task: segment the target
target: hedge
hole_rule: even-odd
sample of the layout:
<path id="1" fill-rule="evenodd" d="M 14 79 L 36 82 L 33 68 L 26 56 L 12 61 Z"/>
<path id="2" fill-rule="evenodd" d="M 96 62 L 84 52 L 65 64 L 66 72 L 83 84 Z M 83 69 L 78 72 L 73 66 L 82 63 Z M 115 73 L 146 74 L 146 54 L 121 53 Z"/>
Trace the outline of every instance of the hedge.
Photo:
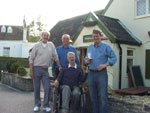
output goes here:
<path id="1" fill-rule="evenodd" d="M 21 65 L 27 68 L 29 67 L 29 59 L 27 58 L 13 57 L 4 57 L 0 56 L 0 72 L 2 70 L 6 71 L 6 64 L 9 62 L 20 62 Z"/>

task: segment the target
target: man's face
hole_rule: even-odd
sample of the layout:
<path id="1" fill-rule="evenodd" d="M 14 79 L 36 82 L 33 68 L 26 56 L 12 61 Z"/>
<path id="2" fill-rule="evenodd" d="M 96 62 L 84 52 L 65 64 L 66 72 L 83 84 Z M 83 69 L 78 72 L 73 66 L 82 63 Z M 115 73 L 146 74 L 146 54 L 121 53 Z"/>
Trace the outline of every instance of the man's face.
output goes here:
<path id="1" fill-rule="evenodd" d="M 64 35 L 62 39 L 63 46 L 64 45 L 69 45 L 69 43 L 70 37 L 68 35 Z"/>
<path id="2" fill-rule="evenodd" d="M 49 34 L 45 32 L 42 34 L 42 42 L 46 43 L 47 42 L 49 38 Z"/>
<path id="3" fill-rule="evenodd" d="M 74 64 L 75 62 L 75 56 L 71 54 L 68 56 L 68 60 L 70 64 Z"/>
<path id="4" fill-rule="evenodd" d="M 99 44 L 99 43 L 101 40 L 101 36 L 98 34 L 93 33 L 92 36 L 93 40 L 95 44 Z"/>

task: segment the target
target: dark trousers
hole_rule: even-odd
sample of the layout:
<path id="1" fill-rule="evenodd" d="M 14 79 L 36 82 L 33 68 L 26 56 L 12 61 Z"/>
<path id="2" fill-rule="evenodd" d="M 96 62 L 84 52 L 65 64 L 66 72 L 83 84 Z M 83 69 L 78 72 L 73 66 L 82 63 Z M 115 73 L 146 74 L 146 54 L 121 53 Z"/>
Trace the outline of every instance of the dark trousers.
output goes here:
<path id="1" fill-rule="evenodd" d="M 62 112 L 67 112 L 68 113 L 69 109 L 69 103 L 71 98 L 71 108 L 74 112 L 77 111 L 78 111 L 80 102 L 80 97 L 81 95 L 80 88 L 76 86 L 71 88 L 67 85 L 63 85 L 61 86 L 62 94 Z"/>
<path id="2" fill-rule="evenodd" d="M 36 66 L 34 66 L 33 69 L 34 75 L 33 79 L 34 91 L 35 102 L 35 106 L 39 106 L 39 107 L 41 106 L 40 91 L 40 87 L 41 79 L 43 84 L 44 90 L 44 99 L 43 106 L 45 107 L 49 107 L 49 102 L 50 88 L 50 79 L 48 71 L 48 68 L 43 68 Z"/>

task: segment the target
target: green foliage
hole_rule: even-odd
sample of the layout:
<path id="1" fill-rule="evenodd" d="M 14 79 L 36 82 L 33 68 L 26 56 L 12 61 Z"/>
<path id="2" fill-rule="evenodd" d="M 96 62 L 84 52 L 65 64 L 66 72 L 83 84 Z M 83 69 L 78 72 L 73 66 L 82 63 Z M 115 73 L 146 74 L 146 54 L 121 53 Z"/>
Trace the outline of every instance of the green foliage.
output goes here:
<path id="1" fill-rule="evenodd" d="M 30 35 L 29 38 L 29 42 L 38 42 L 40 40 L 40 36 L 34 36 Z"/>
<path id="2" fill-rule="evenodd" d="M 36 37 L 41 35 L 42 31 L 44 31 L 46 26 L 47 25 L 42 24 L 41 20 L 41 16 L 39 16 L 36 20 L 32 19 L 34 20 L 29 24 L 28 29 L 29 27 L 30 36 L 36 36 Z"/>
<path id="3" fill-rule="evenodd" d="M 10 67 L 10 71 L 13 73 L 17 73 L 17 70 L 19 66 L 20 66 L 22 65 L 18 62 L 13 62 L 15 63 L 12 63 Z"/>
<path id="4" fill-rule="evenodd" d="M 7 71 L 11 73 L 11 65 L 16 61 L 9 61 L 11 62 L 7 62 L 6 67 Z"/>
<path id="5" fill-rule="evenodd" d="M 22 66 L 19 66 L 17 70 L 17 73 L 21 76 L 25 76 L 27 73 L 26 69 Z"/>
<path id="6" fill-rule="evenodd" d="M 29 59 L 27 58 L 16 57 L 12 57 L 0 56 L 0 70 L 3 70 L 5 73 L 5 71 L 9 71 L 10 73 L 10 63 L 19 62 L 20 62 L 21 65 L 27 68 L 29 67 Z"/>

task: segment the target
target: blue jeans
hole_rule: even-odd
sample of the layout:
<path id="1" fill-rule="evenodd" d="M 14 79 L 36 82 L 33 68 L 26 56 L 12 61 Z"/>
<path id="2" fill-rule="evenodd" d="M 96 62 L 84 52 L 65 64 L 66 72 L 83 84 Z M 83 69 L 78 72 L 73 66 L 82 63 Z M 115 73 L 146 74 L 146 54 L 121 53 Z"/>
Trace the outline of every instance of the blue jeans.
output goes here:
<path id="1" fill-rule="evenodd" d="M 107 72 L 108 71 L 104 70 L 100 72 L 89 72 L 88 75 L 88 82 L 90 90 L 91 102 L 92 100 L 93 108 L 93 113 L 108 113 L 107 110 L 107 93 L 108 81 L 108 77 Z"/>

